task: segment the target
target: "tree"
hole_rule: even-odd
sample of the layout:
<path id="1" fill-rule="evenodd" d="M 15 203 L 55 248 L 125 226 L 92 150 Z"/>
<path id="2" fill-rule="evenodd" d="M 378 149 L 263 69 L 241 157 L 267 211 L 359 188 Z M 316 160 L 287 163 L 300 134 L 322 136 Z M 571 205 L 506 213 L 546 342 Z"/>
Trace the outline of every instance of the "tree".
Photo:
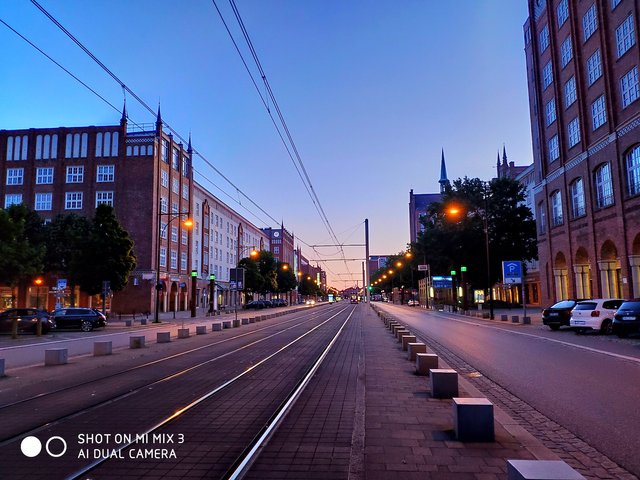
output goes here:
<path id="1" fill-rule="evenodd" d="M 238 267 L 245 269 L 245 291 L 260 292 L 264 283 L 264 279 L 260 273 L 257 262 L 250 258 L 242 258 L 238 264 Z"/>
<path id="2" fill-rule="evenodd" d="M 264 280 L 259 292 L 259 293 L 264 294 L 277 291 L 277 261 L 270 251 L 263 250 L 258 253 L 258 268 L 260 273 Z"/>
<path id="3" fill-rule="evenodd" d="M 313 279 L 309 276 L 303 276 L 300 281 L 299 286 L 299 293 L 304 296 L 312 296 L 320 293 L 320 288 Z"/>
<path id="4" fill-rule="evenodd" d="M 42 242 L 44 237 L 42 229 L 42 221 L 37 214 L 24 205 L 11 205 L 7 210 L 0 209 L 0 281 L 9 285 L 14 286 L 20 281 L 43 271 L 43 260 L 45 252 L 45 247 Z"/>
<path id="5" fill-rule="evenodd" d="M 277 286 L 277 292 L 282 293 L 288 292 L 295 289 L 297 283 L 295 274 L 291 270 L 288 264 L 283 262 L 277 262 L 277 274 L 276 278 Z"/>

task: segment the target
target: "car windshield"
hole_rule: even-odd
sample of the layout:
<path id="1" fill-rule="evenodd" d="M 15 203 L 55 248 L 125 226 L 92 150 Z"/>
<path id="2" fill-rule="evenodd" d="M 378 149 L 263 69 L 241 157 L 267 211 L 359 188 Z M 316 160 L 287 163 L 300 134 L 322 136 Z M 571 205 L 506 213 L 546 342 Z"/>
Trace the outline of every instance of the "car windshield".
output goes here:
<path id="1" fill-rule="evenodd" d="M 582 302 L 577 304 L 574 308 L 574 310 L 595 310 L 597 303 L 595 302 Z"/>
<path id="2" fill-rule="evenodd" d="M 569 300 L 565 300 L 557 303 L 551 306 L 550 308 L 560 309 L 573 308 L 575 305 L 575 301 Z"/>

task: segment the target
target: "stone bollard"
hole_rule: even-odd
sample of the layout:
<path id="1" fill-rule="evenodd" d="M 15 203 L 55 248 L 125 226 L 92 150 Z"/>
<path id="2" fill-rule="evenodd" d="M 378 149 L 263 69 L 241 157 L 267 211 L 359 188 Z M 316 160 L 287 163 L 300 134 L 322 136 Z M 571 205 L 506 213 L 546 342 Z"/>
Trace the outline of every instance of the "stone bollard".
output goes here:
<path id="1" fill-rule="evenodd" d="M 256 321 L 256 317 L 250 317 L 249 320 L 250 325 L 252 323 L 256 323 L 257 319 Z"/>
<path id="2" fill-rule="evenodd" d="M 250 319 L 248 318 L 243 318 L 241 321 L 242 325 L 248 325 L 250 323 Z"/>
<path id="3" fill-rule="evenodd" d="M 146 318 L 142 318 L 141 321 L 141 325 L 147 325 L 148 321 L 148 319 Z"/>
<path id="4" fill-rule="evenodd" d="M 130 349 L 134 349 L 143 348 L 145 345 L 145 336 L 131 336 L 133 337 L 129 337 L 130 341 Z"/>
<path id="5" fill-rule="evenodd" d="M 410 342 L 412 343 L 408 343 L 407 347 L 408 355 L 408 360 L 412 361 L 416 361 L 416 354 L 419 353 L 426 353 L 426 345 L 422 343 L 416 342 Z"/>
<path id="6" fill-rule="evenodd" d="M 430 353 L 426 353 L 426 345 L 424 352 L 417 352 L 415 356 L 416 366 L 416 375 L 429 375 L 431 369 L 438 369 L 439 358 L 436 354 Z"/>
<path id="7" fill-rule="evenodd" d="M 531 323 L 531 317 L 527 316 L 524 316 L 523 319 L 523 324 L 530 325 Z"/>
<path id="8" fill-rule="evenodd" d="M 170 332 L 157 332 L 157 343 L 167 343 L 171 342 L 171 336 Z"/>
<path id="9" fill-rule="evenodd" d="M 222 323 L 220 322 L 215 322 L 217 323 L 212 323 L 211 327 L 212 329 L 212 331 L 221 331 L 222 329 Z"/>
<path id="10" fill-rule="evenodd" d="M 566 480 L 585 480 L 585 477 L 580 474 L 563 461 L 535 460 L 507 460 L 507 466 L 508 480 L 538 480 L 543 479 Z"/>
<path id="11" fill-rule="evenodd" d="M 190 329 L 188 328 L 179 328 L 178 331 L 178 339 L 182 339 L 187 338 L 190 336 Z"/>
<path id="12" fill-rule="evenodd" d="M 458 375 L 456 371 L 451 369 L 430 369 L 429 371 L 431 387 L 431 393 L 434 398 L 452 398 L 457 397 L 459 393 L 458 386 Z"/>
<path id="13" fill-rule="evenodd" d="M 226 320 L 222 322 L 223 326 L 224 329 L 228 329 L 232 327 L 232 322 L 230 320 Z"/>
<path id="14" fill-rule="evenodd" d="M 512 323 L 519 323 L 519 317 L 518 315 L 514 315 L 510 318 L 512 319 Z"/>
<path id="15" fill-rule="evenodd" d="M 133 325 L 133 320 L 128 319 L 130 320 L 125 320 L 125 326 L 130 327 Z"/>
<path id="16" fill-rule="evenodd" d="M 402 336 L 406 335 L 410 335 L 410 334 L 409 330 L 405 329 L 400 329 L 396 331 L 396 339 L 400 344 L 402 340 Z"/>
<path id="17" fill-rule="evenodd" d="M 456 440 L 464 442 L 495 442 L 495 437 L 493 405 L 487 398 L 453 398 L 453 417 Z"/>
<path id="18" fill-rule="evenodd" d="M 234 319 L 233 322 L 233 328 L 237 328 L 241 326 L 241 319 Z"/>
<path id="19" fill-rule="evenodd" d="M 207 333 L 207 329 L 205 325 L 198 325 L 200 326 L 196 326 L 196 335 L 203 335 Z"/>
<path id="20" fill-rule="evenodd" d="M 508 315 L 506 314 L 501 314 L 501 321 L 508 321 Z"/>
<path id="21" fill-rule="evenodd" d="M 484 312 L 483 310 L 482 314 L 482 318 L 485 319 L 489 319 L 490 317 L 490 312 Z"/>
<path id="22" fill-rule="evenodd" d="M 59 365 L 66 364 L 68 360 L 68 350 L 64 348 L 57 348 L 55 349 L 49 349 L 45 350 L 45 366 Z"/>
<path id="23" fill-rule="evenodd" d="M 0 377 L 4 377 L 5 375 L 5 359 L 0 359 Z"/>
<path id="24" fill-rule="evenodd" d="M 415 335 L 403 335 L 401 339 L 402 347 L 402 351 L 407 351 L 409 343 L 416 342 L 416 338 Z"/>
<path id="25" fill-rule="evenodd" d="M 112 341 L 95 341 L 94 344 L 94 356 L 104 356 L 112 354 Z"/>

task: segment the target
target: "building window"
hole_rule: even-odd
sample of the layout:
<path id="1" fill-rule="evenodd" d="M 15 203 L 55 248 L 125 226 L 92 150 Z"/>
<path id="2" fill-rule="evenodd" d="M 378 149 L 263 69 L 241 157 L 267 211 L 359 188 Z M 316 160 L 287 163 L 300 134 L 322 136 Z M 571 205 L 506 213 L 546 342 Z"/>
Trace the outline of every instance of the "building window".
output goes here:
<path id="1" fill-rule="evenodd" d="M 178 252 L 174 250 L 171 250 L 171 268 L 173 269 L 177 269 L 178 261 Z"/>
<path id="2" fill-rule="evenodd" d="M 547 127 L 551 125 L 556 119 L 556 105 L 555 98 L 553 98 L 547 103 L 545 107 L 546 117 L 546 125 Z"/>
<path id="3" fill-rule="evenodd" d="M 179 213 L 179 208 L 178 203 L 174 202 L 172 202 L 172 208 L 171 212 L 176 214 Z"/>
<path id="4" fill-rule="evenodd" d="M 567 108 L 577 100 L 577 96 L 575 76 L 572 76 L 565 84 L 565 108 Z"/>
<path id="5" fill-rule="evenodd" d="M 179 171 L 179 152 L 177 148 L 174 148 L 173 150 L 172 161 L 172 168 L 177 171 Z"/>
<path id="6" fill-rule="evenodd" d="M 572 58 L 572 43 L 571 36 L 568 36 L 565 40 L 561 45 L 561 64 L 563 69 L 571 60 Z"/>
<path id="7" fill-rule="evenodd" d="M 167 228 L 168 224 L 164 222 L 162 222 L 161 225 L 161 230 L 160 232 L 161 238 L 166 240 L 167 238 Z"/>
<path id="8" fill-rule="evenodd" d="M 118 156 L 118 132 L 100 132 L 96 134 L 96 142 L 95 157 L 103 157 Z"/>
<path id="9" fill-rule="evenodd" d="M 48 135 L 37 135 L 36 140 L 36 154 L 35 158 L 38 160 L 45 159 L 57 159 L 57 152 L 58 134 Z"/>
<path id="10" fill-rule="evenodd" d="M 558 135 L 554 135 L 548 142 L 548 149 L 549 161 L 552 162 L 558 159 L 559 157 L 559 146 Z"/>
<path id="11" fill-rule="evenodd" d="M 588 40 L 598 28 L 596 9 L 595 2 L 591 7 L 586 13 L 583 18 L 583 22 L 584 40 Z"/>
<path id="12" fill-rule="evenodd" d="M 166 247 L 160 247 L 160 266 L 162 267 L 166 267 L 167 254 L 167 250 Z"/>
<path id="13" fill-rule="evenodd" d="M 23 185 L 24 177 L 24 168 L 8 168 L 6 178 L 6 185 Z"/>
<path id="14" fill-rule="evenodd" d="M 97 165 L 97 174 L 96 181 L 100 183 L 109 182 L 114 182 L 115 176 L 115 165 Z"/>
<path id="15" fill-rule="evenodd" d="M 178 241 L 178 227 L 176 226 L 172 226 L 171 229 L 171 241 L 175 243 L 179 242 Z"/>
<path id="16" fill-rule="evenodd" d="M 561 192 L 558 190 L 551 194 L 552 226 L 559 226 L 563 224 L 563 214 L 562 205 Z"/>
<path id="17" fill-rule="evenodd" d="M 25 160 L 27 159 L 28 143 L 28 138 L 27 134 L 22 136 L 11 136 L 7 137 L 7 153 L 6 157 L 7 161 L 14 161 Z"/>
<path id="18" fill-rule="evenodd" d="M 629 195 L 636 195 L 640 193 L 640 145 L 635 147 L 626 155 L 626 163 L 628 184 Z"/>
<path id="19" fill-rule="evenodd" d="M 539 232 L 540 234 L 544 234 L 546 229 L 546 212 L 545 207 L 543 202 L 538 203 L 537 211 L 537 215 Z"/>
<path id="20" fill-rule="evenodd" d="M 6 196 L 5 194 L 5 199 L 4 208 L 6 209 L 10 207 L 12 205 L 18 205 L 22 203 L 22 194 L 7 194 Z"/>
<path id="21" fill-rule="evenodd" d="M 180 193 L 179 192 L 179 183 L 178 179 L 174 178 L 172 180 L 172 192 L 176 194 Z"/>
<path id="22" fill-rule="evenodd" d="M 624 55 L 635 43 L 635 36 L 633 19 L 633 15 L 631 13 L 620 25 L 616 30 L 616 38 L 617 50 L 618 58 Z"/>
<path id="23" fill-rule="evenodd" d="M 569 148 L 573 147 L 580 142 L 580 129 L 578 117 L 575 117 L 568 125 Z"/>
<path id="24" fill-rule="evenodd" d="M 166 171 L 162 170 L 161 173 L 161 186 L 165 188 L 168 188 L 169 184 L 169 173 Z"/>
<path id="25" fill-rule="evenodd" d="M 72 134 L 70 133 L 66 135 L 65 150 L 65 158 L 87 158 L 88 137 L 88 133 L 80 133 Z"/>
<path id="26" fill-rule="evenodd" d="M 621 2 L 621 0 L 612 0 L 612 10 L 616 8 Z"/>
<path id="27" fill-rule="evenodd" d="M 277 255 L 280 253 L 280 248 L 276 246 L 277 247 L 273 247 L 274 251 L 273 253 Z"/>
<path id="28" fill-rule="evenodd" d="M 96 194 L 96 207 L 101 204 L 105 204 L 110 206 L 113 207 L 114 205 L 114 192 L 112 191 L 97 191 Z"/>
<path id="29" fill-rule="evenodd" d="M 582 178 L 579 178 L 570 184 L 571 198 L 571 209 L 573 218 L 583 217 L 586 213 L 584 191 L 584 187 Z"/>
<path id="30" fill-rule="evenodd" d="M 639 84 L 638 77 L 638 67 L 636 66 L 621 78 L 621 88 L 622 102 L 623 108 L 626 107 L 633 102 L 639 98 L 640 94 Z"/>
<path id="31" fill-rule="evenodd" d="M 160 202 L 160 207 L 161 213 L 168 213 L 168 202 L 166 198 L 165 197 L 161 197 Z"/>
<path id="32" fill-rule="evenodd" d="M 593 84 L 602 74 L 601 59 L 600 54 L 600 50 L 596 50 L 592 56 L 588 58 L 587 62 L 588 82 L 589 86 Z"/>
<path id="33" fill-rule="evenodd" d="M 67 167 L 66 172 L 66 183 L 82 183 L 84 179 L 84 166 L 76 166 L 74 167 Z"/>
<path id="34" fill-rule="evenodd" d="M 544 89 L 548 88 L 551 84 L 553 80 L 552 64 L 551 59 L 543 68 L 543 89 Z"/>
<path id="35" fill-rule="evenodd" d="M 53 184 L 54 168 L 52 167 L 39 167 L 36 171 L 36 184 Z"/>
<path id="36" fill-rule="evenodd" d="M 83 197 L 83 192 L 66 192 L 65 195 L 65 210 L 78 210 L 82 209 Z"/>
<path id="37" fill-rule="evenodd" d="M 609 163 L 605 163 L 598 167 L 595 171 L 596 205 L 599 208 L 604 208 L 613 204 L 613 189 Z"/>
<path id="38" fill-rule="evenodd" d="M 592 112 L 593 128 L 594 131 L 601 126 L 607 121 L 605 106 L 605 99 L 603 94 L 593 103 L 591 108 Z"/>
<path id="39" fill-rule="evenodd" d="M 185 230 L 184 229 L 181 233 L 181 241 L 182 245 L 187 245 L 188 241 L 188 232 Z"/>
<path id="40" fill-rule="evenodd" d="M 35 193 L 35 211 L 48 211 L 52 210 L 52 193 Z"/>
<path id="41" fill-rule="evenodd" d="M 539 43 L 540 53 L 542 53 L 548 48 L 549 44 L 549 32 L 548 25 L 545 25 L 545 26 L 541 31 L 539 35 Z"/>
<path id="42" fill-rule="evenodd" d="M 182 187 L 182 196 L 185 200 L 189 200 L 189 187 L 187 184 L 183 184 Z"/>
<path id="43" fill-rule="evenodd" d="M 529 45 L 531 41 L 531 31 L 528 25 L 525 28 L 524 37 L 525 45 Z"/>
<path id="44" fill-rule="evenodd" d="M 186 252 L 182 252 L 181 255 L 181 265 L 180 267 L 182 271 L 185 271 L 187 268 L 187 254 Z"/>
<path id="45" fill-rule="evenodd" d="M 568 0 L 561 0 L 557 8 L 557 12 L 558 28 L 559 28 L 565 23 L 568 18 L 569 13 L 568 10 Z"/>
<path id="46" fill-rule="evenodd" d="M 186 177 L 188 177 L 189 173 L 189 161 L 188 157 L 183 157 L 182 164 L 182 175 Z"/>
<path id="47" fill-rule="evenodd" d="M 168 164 L 169 162 L 169 142 L 163 138 L 162 143 L 162 148 L 161 155 L 162 161 Z"/>

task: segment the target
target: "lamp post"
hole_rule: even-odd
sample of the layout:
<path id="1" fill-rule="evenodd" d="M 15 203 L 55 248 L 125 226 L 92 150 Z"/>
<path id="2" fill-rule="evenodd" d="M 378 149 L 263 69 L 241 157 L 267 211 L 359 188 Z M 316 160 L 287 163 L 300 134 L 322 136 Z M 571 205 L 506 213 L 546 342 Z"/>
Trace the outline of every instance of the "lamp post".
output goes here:
<path id="1" fill-rule="evenodd" d="M 483 195 L 485 207 L 484 212 L 483 218 L 484 222 L 485 244 L 486 250 L 487 272 L 487 286 L 489 293 L 489 297 L 490 319 L 494 320 L 494 314 L 493 295 L 491 281 L 490 253 L 489 243 L 488 220 L 488 205 L 487 186 L 485 183 L 483 186 Z M 524 305 L 524 299 L 523 302 Z"/>
<path id="2" fill-rule="evenodd" d="M 43 282 L 43 279 L 39 277 L 35 279 L 34 282 L 36 286 L 36 309 L 39 309 L 39 289 Z"/>
<path id="3" fill-rule="evenodd" d="M 183 226 L 190 229 L 193 225 L 193 221 L 188 218 L 190 212 L 186 212 L 178 212 L 168 213 L 158 212 L 158 233 L 156 251 L 156 286 L 155 307 L 153 323 L 159 323 L 160 292 L 162 288 L 160 284 L 160 272 L 161 244 L 163 235 L 167 230 L 169 226 L 173 221 L 187 215 L 187 218 L 183 222 Z M 162 216 L 171 216 L 166 225 L 162 226 L 161 223 Z M 165 256 L 165 264 L 166 262 L 166 254 Z"/>

